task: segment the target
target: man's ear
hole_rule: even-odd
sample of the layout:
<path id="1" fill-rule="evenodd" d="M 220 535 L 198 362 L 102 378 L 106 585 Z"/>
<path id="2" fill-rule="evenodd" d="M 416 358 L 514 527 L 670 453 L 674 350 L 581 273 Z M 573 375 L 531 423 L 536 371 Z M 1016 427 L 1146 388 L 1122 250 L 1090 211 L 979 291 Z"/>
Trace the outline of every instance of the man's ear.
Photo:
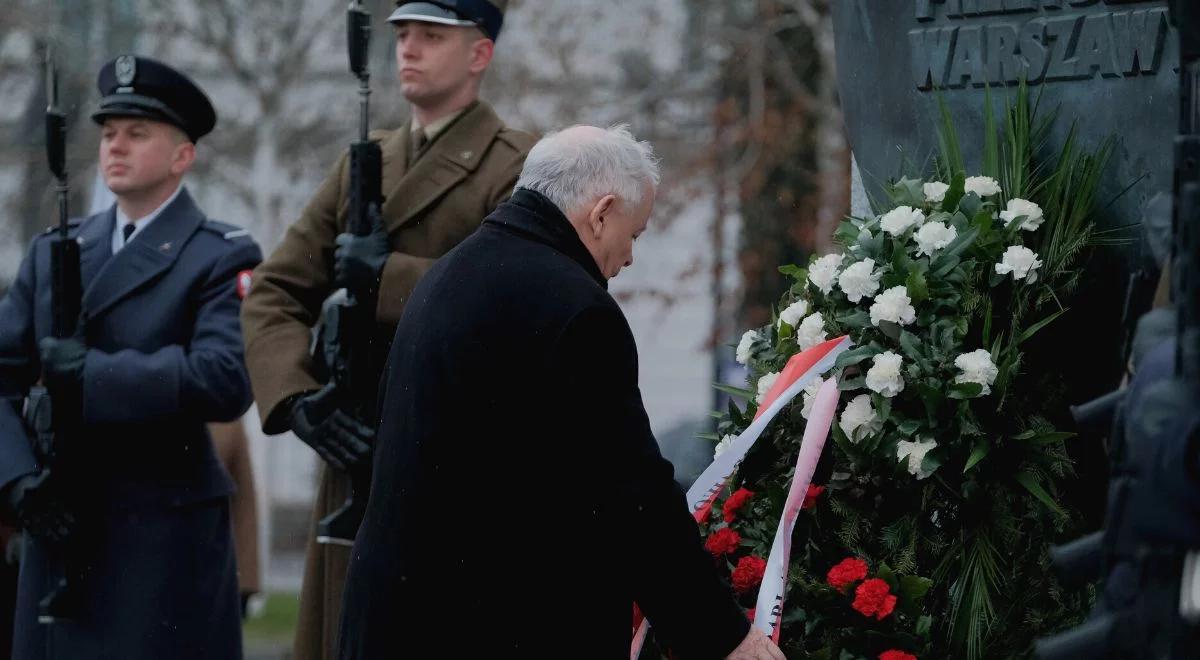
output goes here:
<path id="1" fill-rule="evenodd" d="M 195 145 L 190 140 L 179 144 L 176 148 L 175 156 L 170 168 L 171 173 L 177 176 L 181 176 L 189 170 L 195 159 Z"/>
<path id="2" fill-rule="evenodd" d="M 474 74 L 479 75 L 487 70 L 493 58 L 495 44 L 493 40 L 483 37 L 474 41 L 471 45 L 469 71 Z"/>
<path id="3" fill-rule="evenodd" d="M 594 238 L 599 238 L 601 234 L 608 216 L 614 209 L 616 201 L 615 195 L 609 194 L 599 199 L 593 207 L 588 216 L 588 224 L 592 231 Z"/>

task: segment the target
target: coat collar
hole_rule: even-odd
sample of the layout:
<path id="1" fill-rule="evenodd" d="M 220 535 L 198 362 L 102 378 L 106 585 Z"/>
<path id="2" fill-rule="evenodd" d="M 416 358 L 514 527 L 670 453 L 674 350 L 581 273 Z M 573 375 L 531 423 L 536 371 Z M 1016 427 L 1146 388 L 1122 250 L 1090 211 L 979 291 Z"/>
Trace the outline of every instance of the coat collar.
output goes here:
<path id="1" fill-rule="evenodd" d="M 608 283 L 590 252 L 586 248 L 568 219 L 558 207 L 541 193 L 518 187 L 509 200 L 503 203 L 485 220 L 485 224 L 493 224 L 550 246 L 575 261 L 602 287 L 607 290 Z"/>
<path id="2" fill-rule="evenodd" d="M 176 260 L 183 246 L 205 221 L 205 216 L 196 205 L 187 191 L 183 189 L 172 203 L 165 208 L 156 220 L 148 225 L 115 255 L 111 255 L 111 247 L 105 240 L 111 233 L 115 219 L 115 206 L 105 213 L 95 217 L 82 228 L 80 235 L 84 242 L 82 258 L 85 287 L 83 302 L 84 313 L 88 319 L 98 316 L 170 267 Z"/>
<path id="3" fill-rule="evenodd" d="M 410 136 L 409 124 L 396 131 L 381 145 L 384 156 L 382 191 L 385 197 L 382 213 L 387 222 L 389 232 L 395 231 L 415 217 L 478 168 L 484 156 L 504 124 L 486 102 L 476 101 L 438 135 L 410 170 L 407 161 Z"/>
<path id="4" fill-rule="evenodd" d="M 91 216 L 81 224 L 77 238 L 81 247 L 81 279 L 85 286 L 94 281 L 97 274 L 104 265 L 113 255 L 111 247 L 111 239 L 114 229 L 117 205 L 113 204 L 109 209 Z"/>

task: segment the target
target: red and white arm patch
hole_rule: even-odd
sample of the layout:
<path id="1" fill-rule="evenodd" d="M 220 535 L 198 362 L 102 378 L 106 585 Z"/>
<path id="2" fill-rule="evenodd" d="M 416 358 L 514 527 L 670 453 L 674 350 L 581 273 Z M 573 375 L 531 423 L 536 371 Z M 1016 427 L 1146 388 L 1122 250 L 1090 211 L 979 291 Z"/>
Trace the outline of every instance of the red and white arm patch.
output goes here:
<path id="1" fill-rule="evenodd" d="M 252 270 L 242 270 L 237 275 L 236 282 L 237 292 L 240 299 L 245 299 L 250 289 L 252 281 Z"/>

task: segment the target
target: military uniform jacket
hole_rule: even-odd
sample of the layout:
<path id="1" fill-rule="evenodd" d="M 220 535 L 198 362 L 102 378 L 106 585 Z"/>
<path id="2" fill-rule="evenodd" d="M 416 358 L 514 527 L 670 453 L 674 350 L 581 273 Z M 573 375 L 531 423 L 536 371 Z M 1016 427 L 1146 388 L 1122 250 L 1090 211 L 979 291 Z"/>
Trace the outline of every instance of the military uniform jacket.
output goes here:
<path id="1" fill-rule="evenodd" d="M 78 504 L 90 530 L 80 546 L 87 549 L 83 612 L 77 619 L 47 627 L 36 622 L 38 600 L 46 594 L 56 566 L 43 543 L 27 536 L 18 592 L 14 658 L 43 659 L 50 633 L 57 658 L 196 659 L 241 657 L 240 621 L 228 499 L 233 487 L 213 448 L 205 422 L 237 419 L 251 402 L 241 343 L 237 279 L 261 260 L 260 250 L 242 229 L 206 219 L 185 190 L 115 255 L 111 247 L 116 207 L 88 218 L 71 229 L 81 246 L 84 337 L 89 347 L 83 377 L 83 428 L 76 444 L 85 501 Z M 51 331 L 50 253 L 51 235 L 35 238 L 9 294 L 0 303 L 0 469 L 0 485 L 38 468 L 18 414 L 18 402 L 40 373 L 37 342 Z"/>
<path id="2" fill-rule="evenodd" d="M 251 402 L 239 330 L 237 276 L 262 260 L 259 248 L 244 230 L 207 219 L 184 190 L 159 216 L 114 255 L 110 243 L 115 221 L 115 207 L 86 219 L 71 229 L 81 244 L 84 334 L 89 349 L 83 379 L 84 450 L 98 487 L 94 500 L 119 507 L 168 507 L 230 494 L 232 484 L 216 458 L 204 423 L 237 419 Z M 0 303 L 0 393 L 9 405 L 0 405 L 0 486 L 37 469 L 35 458 L 19 417 L 20 401 L 40 375 L 37 342 L 51 332 L 50 232 L 35 239 L 9 293 Z"/>
<path id="3" fill-rule="evenodd" d="M 382 213 L 393 251 L 383 270 L 376 312 L 384 342 L 388 341 L 415 284 L 434 262 L 477 228 L 483 217 L 510 196 L 526 154 L 534 141 L 532 136 L 506 127 L 489 105 L 481 101 L 470 106 L 430 144 L 412 166 L 408 163 L 410 132 L 407 122 L 400 130 L 373 132 L 371 138 L 381 143 L 383 162 L 382 191 L 385 198 Z M 321 387 L 310 357 L 311 329 L 319 320 L 322 302 L 334 291 L 333 268 L 335 237 L 347 227 L 349 180 L 348 157 L 344 154 L 274 253 L 255 272 L 253 285 L 241 312 L 247 348 L 247 361 L 265 432 L 282 432 L 287 413 L 278 406 L 290 396 Z"/>

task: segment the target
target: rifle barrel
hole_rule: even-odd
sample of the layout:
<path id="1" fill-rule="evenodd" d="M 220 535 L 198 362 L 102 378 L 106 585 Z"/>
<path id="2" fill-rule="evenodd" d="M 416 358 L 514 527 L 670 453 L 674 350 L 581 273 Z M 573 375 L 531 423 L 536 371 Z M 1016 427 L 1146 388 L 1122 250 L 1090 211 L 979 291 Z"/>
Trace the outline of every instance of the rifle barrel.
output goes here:
<path id="1" fill-rule="evenodd" d="M 355 0 L 347 9 L 347 40 L 350 69 L 359 80 L 360 116 L 360 141 L 367 142 L 369 121 L 369 97 L 371 92 L 369 82 L 369 62 L 371 27 L 371 16 L 362 4 L 361 0 Z"/>

